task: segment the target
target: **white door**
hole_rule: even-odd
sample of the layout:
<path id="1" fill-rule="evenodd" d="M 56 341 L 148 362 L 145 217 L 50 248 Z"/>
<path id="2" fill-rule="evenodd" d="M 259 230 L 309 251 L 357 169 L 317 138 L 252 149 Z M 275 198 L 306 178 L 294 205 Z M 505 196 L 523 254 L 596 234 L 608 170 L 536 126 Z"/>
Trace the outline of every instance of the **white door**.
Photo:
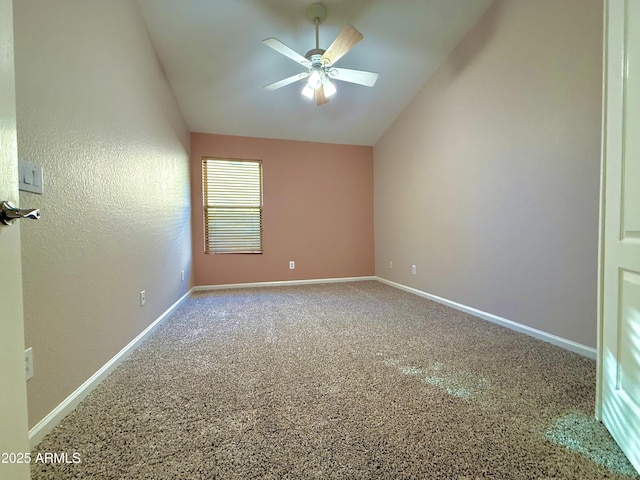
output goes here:
<path id="1" fill-rule="evenodd" d="M 26 387 L 24 365 L 24 342 L 20 245 L 20 230 L 18 224 L 11 226 L 0 227 L 0 453 L 0 478 L 21 480 L 30 478 L 28 463 L 16 463 L 24 459 L 23 454 L 29 452 L 26 397 Z M 12 0 L 0 0 L 0 201 L 9 200 L 18 205 L 18 190 L 14 71 L 13 50 L 13 25 Z"/>
<path id="2" fill-rule="evenodd" d="M 636 469 L 640 470 L 640 0 L 608 0 L 606 7 L 605 56 L 605 94 L 604 163 L 602 243 L 601 248 L 602 262 L 600 296 L 602 308 L 601 313 L 600 363 L 599 390 L 601 397 L 600 413 L 603 422 Z"/>

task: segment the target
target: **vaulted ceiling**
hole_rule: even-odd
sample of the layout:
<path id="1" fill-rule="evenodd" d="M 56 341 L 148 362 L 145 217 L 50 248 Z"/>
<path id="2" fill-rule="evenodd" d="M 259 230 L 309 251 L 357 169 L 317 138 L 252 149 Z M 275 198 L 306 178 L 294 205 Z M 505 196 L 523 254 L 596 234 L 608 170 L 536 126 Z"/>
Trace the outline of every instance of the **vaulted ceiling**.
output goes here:
<path id="1" fill-rule="evenodd" d="M 314 26 L 306 17 L 306 10 L 313 0 L 139 0 L 142 13 L 161 62 L 190 130 L 199 132 L 361 145 L 374 145 L 427 80 L 441 62 L 488 7 L 493 0 L 323 0 L 327 10 L 327 18 L 320 26 L 320 47 L 326 49 L 345 24 L 353 24 L 365 37 L 337 63 L 339 67 L 377 72 L 381 76 L 372 88 L 336 81 L 337 93 L 328 104 L 318 106 L 300 94 L 304 82 L 298 82 L 274 91 L 266 91 L 263 86 L 300 72 L 301 66 L 262 44 L 263 39 L 275 37 L 302 55 L 316 46 Z"/>

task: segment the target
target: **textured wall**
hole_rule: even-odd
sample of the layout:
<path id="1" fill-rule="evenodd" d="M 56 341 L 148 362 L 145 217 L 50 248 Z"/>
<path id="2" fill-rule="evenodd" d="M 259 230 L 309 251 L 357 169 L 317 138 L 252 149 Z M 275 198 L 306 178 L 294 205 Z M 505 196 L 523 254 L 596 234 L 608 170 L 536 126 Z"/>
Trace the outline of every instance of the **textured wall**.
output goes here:
<path id="1" fill-rule="evenodd" d="M 191 138 L 191 162 L 194 248 L 193 255 L 195 285 L 205 285 L 324 278 L 364 276 L 373 275 L 374 267 L 373 234 L 373 160 L 371 147 L 353 146 L 192 133 Z M 263 255 L 213 255 L 204 253 L 201 163 L 202 156 L 229 158 L 262 159 L 263 163 Z M 288 264 L 290 260 L 296 261 L 296 270 L 289 270 Z"/>
<path id="2" fill-rule="evenodd" d="M 374 148 L 376 275 L 593 347 L 596 343 L 597 252 L 601 104 L 602 8 L 601 0 L 541 0 L 533 2 L 497 0 L 471 30 Z M 410 264 L 417 264 L 417 275 L 410 274 Z"/>
<path id="3" fill-rule="evenodd" d="M 16 69 L 19 158 L 44 166 L 45 194 L 20 193 L 21 205 L 41 208 L 42 220 L 23 225 L 23 254 L 26 345 L 34 348 L 35 376 L 28 383 L 30 426 L 38 422 L 189 289 L 191 259 L 188 154 L 189 135 L 134 2 L 123 0 L 113 1 L 32 0 L 15 2 Z M 146 289 L 147 306 L 139 306 L 139 291 Z M 181 281 L 181 270 L 186 270 L 186 281 Z"/>

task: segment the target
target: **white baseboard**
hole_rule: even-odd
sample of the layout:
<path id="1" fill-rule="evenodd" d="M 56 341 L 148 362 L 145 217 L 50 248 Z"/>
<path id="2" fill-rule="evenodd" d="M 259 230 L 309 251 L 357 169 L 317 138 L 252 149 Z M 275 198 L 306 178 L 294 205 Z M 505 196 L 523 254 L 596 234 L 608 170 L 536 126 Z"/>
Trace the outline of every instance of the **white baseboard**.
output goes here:
<path id="1" fill-rule="evenodd" d="M 510 329 L 542 340 L 565 349 L 595 360 L 597 357 L 597 353 L 596 349 L 519 323 L 507 319 L 499 316 L 476 309 L 435 295 L 379 277 L 375 277 L 378 281 L 394 287 L 417 295 L 491 322 L 495 323 Z"/>
<path id="2" fill-rule="evenodd" d="M 374 281 L 379 279 L 375 276 L 363 276 L 361 277 L 326 278 L 301 280 L 281 281 L 274 281 L 247 283 L 212 285 L 194 286 L 192 291 L 205 291 L 223 289 L 248 288 L 261 287 L 286 286 L 331 283 L 366 281 Z"/>
<path id="3" fill-rule="evenodd" d="M 67 415 L 110 373 L 157 327 L 164 320 L 185 300 L 189 297 L 193 290 L 192 288 L 173 304 L 152 323 L 80 386 L 53 410 L 32 428 L 29 432 L 29 438 L 30 448 L 32 449 Z"/>

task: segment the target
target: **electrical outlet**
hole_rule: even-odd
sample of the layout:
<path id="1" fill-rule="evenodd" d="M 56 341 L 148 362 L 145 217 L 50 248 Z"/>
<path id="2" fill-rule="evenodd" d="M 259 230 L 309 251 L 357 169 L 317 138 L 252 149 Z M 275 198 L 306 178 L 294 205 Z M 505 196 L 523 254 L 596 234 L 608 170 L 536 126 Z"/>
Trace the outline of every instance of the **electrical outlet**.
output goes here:
<path id="1" fill-rule="evenodd" d="M 392 269 L 393 267 L 393 262 L 391 261 L 389 261 L 389 269 Z"/>
<path id="2" fill-rule="evenodd" d="M 140 306 L 144 306 L 146 302 L 146 292 L 147 291 L 143 290 L 141 291 L 140 292 Z"/>
<path id="3" fill-rule="evenodd" d="M 32 347 L 29 347 L 29 348 L 25 350 L 25 370 L 26 380 L 32 379 L 33 375 L 33 352 Z"/>
<path id="4" fill-rule="evenodd" d="M 294 268 L 295 270 L 295 261 L 289 261 L 289 269 L 293 270 Z"/>
<path id="5" fill-rule="evenodd" d="M 416 265 L 412 265 L 411 268 L 411 273 L 414 275 L 418 274 L 417 273 L 417 269 Z"/>
<path id="6" fill-rule="evenodd" d="M 185 273 L 183 269 L 181 272 L 181 281 L 184 281 L 185 279 Z"/>

